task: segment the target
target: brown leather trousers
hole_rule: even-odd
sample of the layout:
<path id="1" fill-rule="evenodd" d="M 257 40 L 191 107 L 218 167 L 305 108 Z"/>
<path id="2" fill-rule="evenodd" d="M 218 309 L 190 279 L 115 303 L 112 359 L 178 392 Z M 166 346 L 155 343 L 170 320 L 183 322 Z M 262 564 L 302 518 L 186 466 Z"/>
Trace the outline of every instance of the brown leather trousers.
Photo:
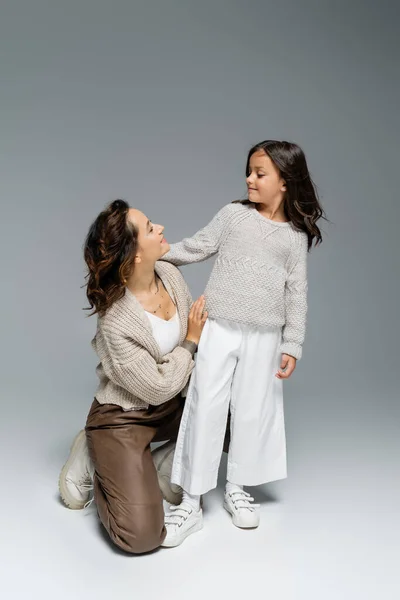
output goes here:
<path id="1" fill-rule="evenodd" d="M 162 497 L 158 483 L 157 475 L 151 455 L 150 443 L 171 440 L 176 440 L 185 400 L 180 395 L 159 406 L 151 406 L 146 410 L 123 411 L 119 406 L 108 404 L 99 404 L 95 399 L 87 416 L 86 433 L 90 457 L 94 465 L 94 495 L 99 517 L 114 544 L 126 552 L 137 554 L 148 552 L 159 547 L 166 535 Z M 229 449 L 229 420 L 224 449 Z"/>

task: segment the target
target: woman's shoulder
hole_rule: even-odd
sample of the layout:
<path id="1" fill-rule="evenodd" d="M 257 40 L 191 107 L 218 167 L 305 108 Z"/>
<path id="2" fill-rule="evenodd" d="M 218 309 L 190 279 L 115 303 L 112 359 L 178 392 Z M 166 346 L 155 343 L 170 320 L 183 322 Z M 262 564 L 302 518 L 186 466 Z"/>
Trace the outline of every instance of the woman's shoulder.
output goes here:
<path id="1" fill-rule="evenodd" d="M 178 279 L 183 278 L 182 274 L 179 268 L 174 265 L 166 260 L 162 259 L 157 261 L 155 266 L 156 270 L 157 271 L 170 277 L 177 277 Z"/>
<path id="2" fill-rule="evenodd" d="M 174 289 L 178 288 L 182 288 L 186 286 L 186 283 L 184 277 L 179 268 L 166 260 L 160 260 L 156 262 L 155 268 L 157 273 L 163 278 L 167 279 L 170 284 Z"/>

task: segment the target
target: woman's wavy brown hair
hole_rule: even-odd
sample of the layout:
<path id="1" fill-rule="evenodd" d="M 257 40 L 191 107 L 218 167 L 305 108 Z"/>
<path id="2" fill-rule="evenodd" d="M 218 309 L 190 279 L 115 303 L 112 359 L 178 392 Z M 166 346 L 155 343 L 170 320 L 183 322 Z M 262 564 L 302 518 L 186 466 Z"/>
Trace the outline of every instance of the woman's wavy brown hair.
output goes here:
<path id="1" fill-rule="evenodd" d="M 265 152 L 277 167 L 286 184 L 286 192 L 284 198 L 284 210 L 287 218 L 296 228 L 305 232 L 308 237 L 308 249 L 312 248 L 313 240 L 316 246 L 322 242 L 322 235 L 317 223 L 320 218 L 327 220 L 319 200 L 316 187 L 311 178 L 304 152 L 297 144 L 285 141 L 265 140 L 252 147 L 248 154 L 246 166 L 246 178 L 249 174 L 250 157 L 259 150 Z M 248 205 L 251 200 L 247 199 L 233 201 Z"/>
<path id="2" fill-rule="evenodd" d="M 138 247 L 138 230 L 127 218 L 129 206 L 124 200 L 115 200 L 107 206 L 105 210 L 101 212 L 91 226 L 87 235 L 84 246 L 84 257 L 88 270 L 86 288 L 86 293 L 90 306 L 87 310 L 92 310 L 89 316 L 96 314 L 103 316 L 113 303 L 122 297 L 125 292 L 125 283 L 132 271 L 135 257 Z"/>

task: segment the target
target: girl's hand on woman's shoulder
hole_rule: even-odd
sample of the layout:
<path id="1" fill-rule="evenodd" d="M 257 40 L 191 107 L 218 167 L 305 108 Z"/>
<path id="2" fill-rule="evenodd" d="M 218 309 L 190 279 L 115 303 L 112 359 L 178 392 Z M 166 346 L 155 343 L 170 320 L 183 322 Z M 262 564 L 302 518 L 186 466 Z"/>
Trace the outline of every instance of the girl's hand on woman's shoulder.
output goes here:
<path id="1" fill-rule="evenodd" d="M 277 379 L 288 379 L 292 374 L 296 367 L 297 360 L 291 356 L 286 354 L 282 354 L 282 356 L 280 368 L 276 374 Z"/>

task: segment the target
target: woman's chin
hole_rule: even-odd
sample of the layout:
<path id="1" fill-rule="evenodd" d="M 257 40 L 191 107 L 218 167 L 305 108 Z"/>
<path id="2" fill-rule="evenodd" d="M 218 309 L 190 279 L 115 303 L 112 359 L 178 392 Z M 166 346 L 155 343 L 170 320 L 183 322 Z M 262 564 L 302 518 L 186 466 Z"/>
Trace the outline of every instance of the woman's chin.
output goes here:
<path id="1" fill-rule="evenodd" d="M 170 249 L 170 246 L 168 242 L 165 242 L 162 244 L 161 257 L 165 255 Z"/>

